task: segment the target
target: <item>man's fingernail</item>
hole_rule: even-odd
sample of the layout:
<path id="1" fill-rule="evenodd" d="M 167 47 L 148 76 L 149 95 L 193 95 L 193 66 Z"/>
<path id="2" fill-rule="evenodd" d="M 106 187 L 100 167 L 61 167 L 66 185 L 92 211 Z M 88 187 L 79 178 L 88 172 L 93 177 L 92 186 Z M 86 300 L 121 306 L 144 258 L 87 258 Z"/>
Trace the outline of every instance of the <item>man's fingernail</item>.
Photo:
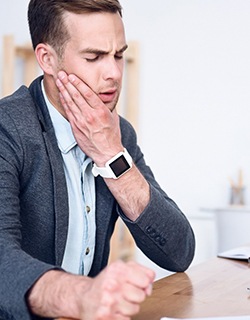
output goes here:
<path id="1" fill-rule="evenodd" d="M 147 289 L 147 294 L 149 297 L 152 293 L 152 286 L 153 288 L 152 284 L 150 284 Z"/>
<path id="2" fill-rule="evenodd" d="M 59 88 L 62 84 L 61 81 L 58 79 L 56 79 L 56 84 Z"/>
<path id="3" fill-rule="evenodd" d="M 73 83 L 75 81 L 75 77 L 73 75 L 69 75 L 68 80 L 69 78 L 69 81 Z"/>
<path id="4" fill-rule="evenodd" d="M 58 74 L 58 78 L 62 80 L 63 80 L 65 76 L 64 72 L 60 71 Z"/>

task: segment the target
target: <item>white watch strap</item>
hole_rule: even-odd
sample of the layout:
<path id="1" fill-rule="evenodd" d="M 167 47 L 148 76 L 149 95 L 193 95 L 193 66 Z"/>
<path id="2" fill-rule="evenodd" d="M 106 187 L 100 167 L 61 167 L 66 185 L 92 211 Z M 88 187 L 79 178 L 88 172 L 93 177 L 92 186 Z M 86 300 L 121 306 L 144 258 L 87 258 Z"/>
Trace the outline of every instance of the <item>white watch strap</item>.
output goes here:
<path id="1" fill-rule="evenodd" d="M 97 167 L 95 163 L 93 165 L 92 172 L 95 177 L 97 177 L 99 175 L 103 177 L 104 178 L 114 178 L 114 175 L 112 171 L 107 169 L 106 167 Z"/>
<path id="2" fill-rule="evenodd" d="M 97 167 L 96 164 L 93 165 L 92 172 L 95 177 L 99 175 L 103 177 L 104 178 L 110 178 L 117 179 L 117 177 L 112 170 L 109 165 L 117 159 L 123 155 L 130 167 L 129 169 L 131 168 L 132 164 L 132 159 L 125 147 L 124 150 L 125 151 L 120 152 L 110 159 L 105 165 L 105 167 Z M 125 173 L 127 170 L 124 172 Z"/>

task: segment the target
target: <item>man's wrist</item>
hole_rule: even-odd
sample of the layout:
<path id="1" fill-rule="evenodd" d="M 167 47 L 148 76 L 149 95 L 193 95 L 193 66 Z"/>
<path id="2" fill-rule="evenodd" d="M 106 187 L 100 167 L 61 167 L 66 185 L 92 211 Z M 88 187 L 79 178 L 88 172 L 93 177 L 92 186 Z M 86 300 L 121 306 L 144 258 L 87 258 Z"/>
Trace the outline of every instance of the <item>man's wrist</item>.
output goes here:
<path id="1" fill-rule="evenodd" d="M 120 152 L 113 157 L 108 161 L 106 163 L 104 167 L 99 167 L 95 164 L 93 165 L 92 172 L 95 177 L 99 175 L 103 177 L 104 178 L 108 178 L 117 179 L 120 177 L 132 168 L 132 162 L 133 162 L 131 157 L 127 150 L 124 148 L 125 149 L 121 152 Z"/>

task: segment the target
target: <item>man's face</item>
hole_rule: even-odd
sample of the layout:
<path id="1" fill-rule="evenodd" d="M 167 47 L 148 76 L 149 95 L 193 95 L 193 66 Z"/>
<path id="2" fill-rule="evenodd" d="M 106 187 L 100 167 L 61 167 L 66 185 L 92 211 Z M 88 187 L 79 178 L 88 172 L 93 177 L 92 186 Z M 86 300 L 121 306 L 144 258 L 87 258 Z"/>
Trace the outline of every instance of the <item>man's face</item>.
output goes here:
<path id="1" fill-rule="evenodd" d="M 122 20 L 119 14 L 105 13 L 77 14 L 67 13 L 65 16 L 65 24 L 67 27 L 70 35 L 70 39 L 66 44 L 63 57 L 59 63 L 58 69 L 62 69 L 68 73 L 72 73 L 76 75 L 86 83 L 100 98 L 111 111 L 116 105 L 121 90 L 123 70 L 123 54 L 127 47 L 125 38 L 125 34 Z"/>

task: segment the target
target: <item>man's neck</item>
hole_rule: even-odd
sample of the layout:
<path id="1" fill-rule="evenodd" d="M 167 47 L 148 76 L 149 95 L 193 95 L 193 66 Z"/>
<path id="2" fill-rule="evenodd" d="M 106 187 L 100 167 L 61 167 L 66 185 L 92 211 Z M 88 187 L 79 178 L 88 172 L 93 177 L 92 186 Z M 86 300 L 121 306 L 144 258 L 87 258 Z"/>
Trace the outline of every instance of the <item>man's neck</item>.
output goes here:
<path id="1" fill-rule="evenodd" d="M 59 92 L 55 84 L 55 81 L 53 77 L 45 74 L 44 77 L 44 87 L 46 95 L 51 104 L 66 118 L 67 118 L 63 107 L 60 100 L 59 93 Z"/>

